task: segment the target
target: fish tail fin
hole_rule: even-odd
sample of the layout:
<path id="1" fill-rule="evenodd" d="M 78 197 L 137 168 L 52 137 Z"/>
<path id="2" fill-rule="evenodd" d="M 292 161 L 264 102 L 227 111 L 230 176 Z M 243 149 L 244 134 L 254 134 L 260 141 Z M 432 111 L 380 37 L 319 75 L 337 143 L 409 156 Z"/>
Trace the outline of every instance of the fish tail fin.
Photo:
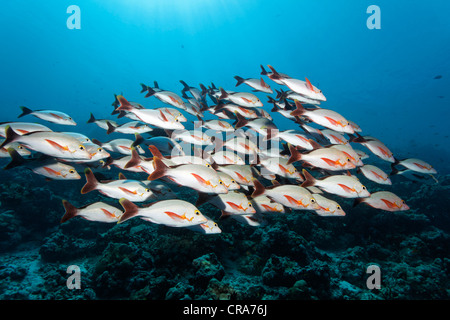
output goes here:
<path id="1" fill-rule="evenodd" d="M 157 147 L 153 145 L 149 145 L 148 148 L 152 154 L 154 156 L 152 157 L 157 157 L 161 159 L 165 158 L 164 157 L 160 151 Z"/>
<path id="2" fill-rule="evenodd" d="M 144 142 L 144 138 L 138 133 L 135 133 L 135 139 L 133 143 L 130 145 L 133 147 L 135 147 L 139 145 Z"/>
<path id="3" fill-rule="evenodd" d="M 86 168 L 84 172 L 85 172 L 86 180 L 86 184 L 82 187 L 81 192 L 81 194 L 85 194 L 94 190 L 95 190 L 98 184 L 98 180 L 97 179 L 90 168 Z"/>
<path id="4" fill-rule="evenodd" d="M 301 160 L 302 154 L 297 150 L 295 146 L 291 145 L 289 145 L 289 150 L 291 155 L 287 163 L 288 165 L 300 160 Z"/>
<path id="5" fill-rule="evenodd" d="M 86 122 L 88 123 L 92 123 L 96 121 L 95 117 L 94 117 L 93 113 L 90 113 L 90 117 L 88 121 Z"/>
<path id="6" fill-rule="evenodd" d="M 199 85 L 201 89 L 201 94 L 202 96 L 206 96 L 206 95 L 208 92 L 207 88 L 202 84 L 200 83 Z"/>
<path id="7" fill-rule="evenodd" d="M 154 87 L 158 89 L 160 89 L 159 86 L 158 82 L 156 81 L 154 81 Z"/>
<path id="8" fill-rule="evenodd" d="M 183 91 L 189 91 L 190 89 L 190 88 L 187 84 L 187 83 L 182 80 L 179 80 L 180 83 L 184 86 Z"/>
<path id="9" fill-rule="evenodd" d="M 11 127 L 12 126 L 8 125 L 5 130 L 5 139 L 0 145 L 0 149 L 4 147 L 6 145 L 17 140 L 20 136 L 20 135 L 15 132 Z"/>
<path id="10" fill-rule="evenodd" d="M 118 95 L 117 98 L 118 102 L 119 100 L 119 105 L 116 110 L 129 110 L 133 109 L 133 106 L 129 103 L 127 99 L 125 99 L 122 95 Z"/>
<path id="11" fill-rule="evenodd" d="M 155 169 L 148 177 L 147 180 L 155 180 L 165 176 L 168 168 L 159 157 L 155 157 L 153 158 Z"/>
<path id="12" fill-rule="evenodd" d="M 107 123 L 107 126 L 108 128 L 106 133 L 109 134 L 110 134 L 115 131 L 116 127 L 113 126 L 115 125 L 112 125 L 109 121 L 105 122 Z"/>
<path id="13" fill-rule="evenodd" d="M 232 213 L 224 211 L 225 210 L 221 210 L 221 214 L 219 218 L 219 220 L 227 219 L 228 218 L 233 215 Z"/>
<path id="14" fill-rule="evenodd" d="M 110 155 L 109 157 L 104 160 L 102 166 L 102 168 L 106 168 L 112 164 L 114 160 Z"/>
<path id="15" fill-rule="evenodd" d="M 218 100 L 220 100 L 227 99 L 228 97 L 228 93 L 222 88 L 220 88 L 221 95 L 219 96 Z"/>
<path id="16" fill-rule="evenodd" d="M 237 76 L 233 77 L 237 80 L 237 84 L 235 85 L 236 87 L 242 84 L 242 83 L 246 80 L 241 77 Z"/>
<path id="17" fill-rule="evenodd" d="M 303 168 L 302 173 L 305 178 L 305 180 L 301 185 L 301 187 L 307 188 L 306 187 L 314 186 L 316 182 L 316 180 L 305 168 L 304 170 Z"/>
<path id="18" fill-rule="evenodd" d="M 304 108 L 298 100 L 295 100 L 296 109 L 290 113 L 293 116 L 298 116 L 298 117 L 304 114 L 306 110 Z"/>
<path id="19" fill-rule="evenodd" d="M 400 171 L 396 166 L 398 165 L 400 161 L 396 158 L 394 156 L 394 161 L 396 162 L 392 163 L 391 164 L 391 173 L 389 174 L 390 176 L 398 174 Z"/>
<path id="20" fill-rule="evenodd" d="M 276 80 L 281 79 L 281 77 L 279 73 L 270 65 L 267 66 L 271 69 L 271 70 L 273 74 L 271 75 L 271 79 L 275 79 Z"/>
<path id="21" fill-rule="evenodd" d="M 260 65 L 261 69 L 261 75 L 267 75 L 267 72 L 263 66 L 264 65 Z"/>
<path id="22" fill-rule="evenodd" d="M 92 141 L 93 143 L 99 146 L 102 146 L 102 142 L 101 142 L 97 139 L 93 138 Z"/>
<path id="23" fill-rule="evenodd" d="M 137 165 L 142 161 L 135 147 L 131 147 L 131 157 L 130 159 L 124 166 L 125 169 L 133 167 Z"/>
<path id="24" fill-rule="evenodd" d="M 140 92 L 141 93 L 145 93 L 143 92 L 148 91 L 148 86 L 142 83 L 140 83 L 140 84 L 142 88 Z"/>
<path id="25" fill-rule="evenodd" d="M 125 198 L 121 198 L 119 201 L 120 205 L 124 208 L 124 212 L 120 218 L 119 217 L 118 223 L 121 223 L 129 219 L 134 217 L 138 214 L 139 208 L 139 207 L 129 200 Z"/>
<path id="26" fill-rule="evenodd" d="M 198 192 L 198 196 L 197 200 L 195 204 L 196 207 L 198 207 L 203 204 L 205 203 L 212 197 L 205 193 Z"/>
<path id="27" fill-rule="evenodd" d="M 62 200 L 62 203 L 64 207 L 65 211 L 65 213 L 61 219 L 60 223 L 63 223 L 74 217 L 78 214 L 79 210 L 79 209 L 66 200 Z"/>
<path id="28" fill-rule="evenodd" d="M 235 129 L 238 129 L 248 124 L 248 120 L 244 118 L 241 114 L 237 113 L 236 114 L 237 122 L 236 122 L 234 126 L 235 126 Z"/>
<path id="29" fill-rule="evenodd" d="M 264 194 L 265 190 L 265 188 L 259 180 L 256 179 L 252 182 L 254 182 L 254 190 L 251 196 L 253 198 L 254 198 L 260 195 Z"/>
<path id="30" fill-rule="evenodd" d="M 204 121 L 198 114 L 197 116 L 198 122 L 194 122 L 194 127 L 195 129 L 199 128 L 204 125 Z"/>
<path id="31" fill-rule="evenodd" d="M 25 159 L 13 148 L 8 148 L 7 150 L 11 158 L 11 161 L 2 169 L 7 170 L 22 165 L 24 162 L 25 164 Z"/>
<path id="32" fill-rule="evenodd" d="M 276 97 L 276 99 L 285 99 L 287 95 L 287 93 L 281 89 L 279 90 L 281 91 L 275 90 L 277 94 Z"/>
<path id="33" fill-rule="evenodd" d="M 22 113 L 17 117 L 20 118 L 24 116 L 32 113 L 34 111 L 24 106 L 20 106 L 20 107 L 22 111 Z"/>
<path id="34" fill-rule="evenodd" d="M 149 92 L 145 95 L 145 98 L 152 96 L 156 93 L 156 91 L 149 87 L 147 87 L 147 91 Z"/>
<path id="35" fill-rule="evenodd" d="M 365 201 L 365 198 L 355 198 L 354 202 L 353 203 L 352 207 L 355 207 L 359 204 Z"/>
<path id="36" fill-rule="evenodd" d="M 363 143 L 368 141 L 358 133 L 356 132 L 355 131 L 355 135 L 353 135 L 349 134 L 349 139 L 350 137 L 349 141 L 351 142 L 358 143 Z M 355 136 L 356 134 L 356 138 Z"/>

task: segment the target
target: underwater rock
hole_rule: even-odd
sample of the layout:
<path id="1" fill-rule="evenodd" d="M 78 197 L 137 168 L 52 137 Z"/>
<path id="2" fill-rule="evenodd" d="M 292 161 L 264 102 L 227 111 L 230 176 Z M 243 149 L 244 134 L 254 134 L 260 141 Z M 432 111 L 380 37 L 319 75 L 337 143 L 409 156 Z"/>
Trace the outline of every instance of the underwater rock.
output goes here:
<path id="1" fill-rule="evenodd" d="M 166 300 L 191 300 L 192 298 L 191 296 L 194 290 L 194 287 L 184 282 L 178 282 L 175 286 L 169 289 L 165 297 Z"/>
<path id="2" fill-rule="evenodd" d="M 206 287 L 210 280 L 214 278 L 221 280 L 225 274 L 224 268 L 218 259 L 215 253 L 209 253 L 193 260 L 192 264 L 195 269 L 195 274 L 191 282 L 197 286 L 202 287 Z"/>
<path id="3" fill-rule="evenodd" d="M 282 257 L 272 254 L 267 261 L 265 266 L 262 271 L 261 277 L 264 284 L 271 286 L 280 286 L 289 287 L 293 285 L 295 281 L 301 278 L 302 274 L 302 270 L 297 262 L 292 260 L 288 257 Z"/>

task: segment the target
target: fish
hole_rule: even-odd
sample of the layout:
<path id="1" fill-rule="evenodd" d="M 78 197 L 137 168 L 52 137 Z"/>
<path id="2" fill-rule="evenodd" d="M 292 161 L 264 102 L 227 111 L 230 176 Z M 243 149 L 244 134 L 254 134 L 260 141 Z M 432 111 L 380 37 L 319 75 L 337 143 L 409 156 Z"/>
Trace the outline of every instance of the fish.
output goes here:
<path id="1" fill-rule="evenodd" d="M 27 133 L 39 131 L 52 131 L 51 129 L 41 124 L 25 122 L 4 122 L 0 123 L 0 135 L 1 137 L 5 137 L 5 131 L 7 126 L 10 126 L 18 135 L 22 135 Z"/>
<path id="2" fill-rule="evenodd" d="M 109 130 L 109 129 L 108 122 L 109 124 L 109 125 L 115 127 L 119 126 L 119 124 L 113 120 L 107 119 L 96 119 L 92 112 L 91 114 L 90 112 L 90 117 L 87 122 L 88 123 L 94 123 L 99 127 L 105 130 Z"/>
<path id="3" fill-rule="evenodd" d="M 335 175 L 327 176 L 323 178 L 319 179 L 314 178 L 306 169 L 302 169 L 302 173 L 306 180 L 300 185 L 305 188 L 312 186 L 315 186 L 328 193 L 337 195 L 346 198 L 362 198 L 369 197 L 370 193 L 367 189 L 355 176 L 349 175 Z"/>
<path id="4" fill-rule="evenodd" d="M 193 124 L 195 129 L 202 127 L 204 127 L 208 129 L 214 130 L 218 132 L 231 132 L 235 131 L 234 127 L 229 123 L 227 121 L 215 119 L 209 120 L 204 120 L 198 116 L 197 115 L 198 121 L 198 122 Z"/>
<path id="5" fill-rule="evenodd" d="M 401 211 L 405 211 L 410 209 L 408 205 L 403 200 L 393 193 L 388 191 L 379 191 L 373 193 L 368 197 L 363 198 L 355 199 L 353 206 L 355 206 L 361 203 L 364 203 L 374 208 L 379 209 L 386 211 L 392 212 Z"/>
<path id="6" fill-rule="evenodd" d="M 142 143 L 148 146 L 152 145 L 156 147 L 162 154 L 175 156 L 178 155 L 185 155 L 185 151 L 184 151 L 182 146 L 176 141 L 170 137 L 158 136 L 154 136 L 156 137 L 152 137 L 149 139 L 145 139 Z"/>
<path id="7" fill-rule="evenodd" d="M 155 146 L 151 145 L 149 145 L 149 149 L 153 156 L 159 157 L 163 162 L 165 165 L 171 167 L 180 165 L 185 164 L 195 164 L 202 165 L 207 167 L 211 167 L 211 164 L 206 160 L 199 156 L 195 155 L 175 155 L 168 157 L 164 157 L 160 151 Z"/>
<path id="8" fill-rule="evenodd" d="M 221 94 L 218 98 L 219 102 L 221 100 L 228 100 L 231 102 L 240 106 L 247 107 L 262 107 L 263 105 L 259 98 L 255 95 L 251 93 L 245 92 L 228 92 L 226 91 L 222 88 L 220 88 L 220 92 Z"/>
<path id="9" fill-rule="evenodd" d="M 233 77 L 237 80 L 236 87 L 242 84 L 245 84 L 249 86 L 255 90 L 253 91 L 256 91 L 268 93 L 273 93 L 273 91 L 269 85 L 265 83 L 262 77 L 260 79 L 250 78 L 245 79 L 241 77 L 237 76 Z"/>
<path id="10" fill-rule="evenodd" d="M 181 97 L 177 94 L 173 92 L 165 90 L 160 90 L 156 91 L 152 88 L 151 87 L 147 87 L 147 89 L 148 93 L 144 96 L 147 97 L 145 98 L 153 96 L 155 97 L 162 102 L 184 110 L 186 108 L 184 102 Z"/>
<path id="11" fill-rule="evenodd" d="M 290 160 L 282 157 L 266 157 L 261 154 L 258 155 L 258 159 L 257 163 L 270 173 L 286 178 L 295 179 L 300 181 L 304 180 L 300 173 L 294 165 L 287 162 Z"/>
<path id="12" fill-rule="evenodd" d="M 140 208 L 128 199 L 123 198 L 118 201 L 124 209 L 123 215 L 119 219 L 118 224 L 135 217 L 139 217 L 142 219 L 153 223 L 160 224 L 171 227 L 186 227 L 208 222 L 208 220 L 192 203 L 182 200 L 163 200 L 153 203 L 146 207 Z"/>
<path id="13" fill-rule="evenodd" d="M 199 146 L 212 144 L 214 139 L 210 136 L 198 129 L 190 130 L 182 129 L 184 130 L 176 130 L 171 133 L 170 137 L 175 140 L 180 140 L 186 143 L 193 145 L 199 145 Z"/>
<path id="14" fill-rule="evenodd" d="M 287 86 L 293 91 L 297 93 L 315 100 L 326 101 L 326 98 L 320 89 L 312 85 L 308 78 L 305 78 L 305 81 L 289 77 L 285 77 L 277 72 L 271 65 L 268 65 L 272 72 L 272 74 L 268 77 L 273 80 L 279 80 L 282 84 Z"/>
<path id="15" fill-rule="evenodd" d="M 251 196 L 253 198 L 259 196 L 264 195 L 276 202 L 284 206 L 292 209 L 301 210 L 315 210 L 319 208 L 318 204 L 313 196 L 306 188 L 296 185 L 274 185 L 269 187 L 265 187 L 261 182 L 255 179 L 254 182 L 254 190 Z"/>
<path id="16" fill-rule="evenodd" d="M 45 121 L 62 125 L 68 125 L 75 126 L 76 122 L 67 114 L 63 112 L 54 110 L 34 110 L 34 111 L 26 107 L 22 106 L 21 107 L 22 113 L 17 117 L 20 118 L 27 115 L 32 115 L 36 117 Z"/>
<path id="17" fill-rule="evenodd" d="M 232 214 L 251 214 L 256 212 L 251 201 L 247 197 L 244 193 L 237 191 L 230 191 L 225 194 L 220 194 L 212 195 L 200 193 L 199 194 L 197 201 L 195 204 L 198 207 L 205 203 L 211 204 L 221 210 L 223 215 Z"/>
<path id="18" fill-rule="evenodd" d="M 399 176 L 405 178 L 410 181 L 416 182 L 429 185 L 439 184 L 438 180 L 435 176 L 431 174 L 427 174 L 419 173 L 419 172 L 408 169 L 404 169 L 398 170 L 398 169 L 390 173 L 390 176 Z"/>
<path id="19" fill-rule="evenodd" d="M 184 129 L 184 125 L 181 123 L 180 119 L 176 118 L 168 113 L 164 113 L 161 109 L 140 109 L 136 108 L 129 103 L 123 96 L 119 95 L 117 98 L 119 102 L 119 107 L 118 105 L 117 110 L 123 110 L 128 111 L 134 114 L 140 121 L 151 125 L 159 128 L 175 130 L 176 129 Z"/>
<path id="20" fill-rule="evenodd" d="M 6 145 L 13 142 L 17 142 L 29 149 L 51 156 L 58 158 L 75 159 L 91 159 L 91 156 L 84 145 L 75 138 L 69 135 L 58 132 L 52 132 L 41 131 L 31 132 L 21 135 L 17 134 L 10 126 L 7 126 L 5 131 L 6 135 L 5 140 L 0 145 L 0 149 Z"/>
<path id="21" fill-rule="evenodd" d="M 123 124 L 113 125 L 111 122 L 107 121 L 107 134 L 110 134 L 114 132 L 126 134 L 134 134 L 138 133 L 140 134 L 149 132 L 153 131 L 153 128 L 152 128 L 146 124 L 144 124 L 139 121 L 131 121 Z"/>
<path id="22" fill-rule="evenodd" d="M 336 144 L 345 145 L 349 144 L 349 142 L 347 138 L 345 137 L 340 133 L 333 130 L 327 129 L 322 129 L 321 131 L 324 136 L 329 140 L 331 144 Z"/>
<path id="23" fill-rule="evenodd" d="M 86 168 L 84 172 L 86 179 L 86 183 L 81 190 L 81 194 L 85 194 L 96 190 L 107 197 L 117 199 L 126 198 L 134 202 L 142 202 L 147 200 L 151 198 L 153 194 L 150 188 L 148 188 L 143 182 L 136 180 L 121 179 L 102 182 L 99 182 L 95 176 L 90 168 Z"/>
<path id="24" fill-rule="evenodd" d="M 145 154 L 145 152 L 140 145 L 135 145 L 136 141 L 135 139 L 134 141 L 130 139 L 118 138 L 120 139 L 114 139 L 107 142 L 101 142 L 96 139 L 93 139 L 93 142 L 105 149 L 109 151 L 118 153 L 126 155 L 131 155 L 131 151 L 132 147 L 135 147 L 140 154 Z"/>
<path id="25" fill-rule="evenodd" d="M 8 150 L 10 148 L 14 149 L 20 156 L 27 156 L 31 155 L 31 151 L 27 149 L 22 145 L 16 142 L 12 142 L 3 146 L 0 150 L 0 158 L 6 158 L 10 157 Z"/>
<path id="26" fill-rule="evenodd" d="M 80 176 L 73 166 L 58 161 L 54 158 L 43 155 L 37 158 L 29 159 L 24 159 L 16 150 L 12 148 L 8 148 L 8 152 L 11 159 L 9 163 L 4 167 L 4 170 L 9 170 L 13 168 L 19 167 L 23 167 L 28 169 L 37 174 L 45 177 L 50 180 L 77 180 L 82 178 Z"/>
<path id="27" fill-rule="evenodd" d="M 237 165 L 233 164 L 231 165 L 220 165 L 215 167 L 217 167 L 217 171 L 220 171 L 225 173 L 232 177 L 241 187 L 244 186 L 253 186 L 254 184 L 253 180 L 254 178 L 252 170 L 250 165 Z"/>
<path id="28" fill-rule="evenodd" d="M 78 132 L 61 132 L 62 134 L 69 135 L 77 139 L 80 143 L 87 144 L 92 143 L 92 140 L 88 137 L 85 135 Z"/>
<path id="29" fill-rule="evenodd" d="M 192 226 L 188 226 L 187 228 L 193 231 L 198 232 L 204 234 L 218 234 L 222 233 L 222 231 L 216 222 L 206 216 L 205 217 L 207 220 L 207 222 L 198 224 Z"/>
<path id="30" fill-rule="evenodd" d="M 284 84 L 281 79 L 285 79 L 292 78 L 286 74 L 282 73 L 278 73 L 278 76 L 274 76 L 274 74 L 275 73 L 266 71 L 263 65 L 260 65 L 261 71 L 261 75 L 265 75 L 266 76 L 277 84 L 282 85 Z"/>
<path id="31" fill-rule="evenodd" d="M 352 126 L 349 121 L 340 114 L 335 111 L 328 109 L 321 108 L 317 109 L 305 109 L 298 100 L 295 100 L 296 108 L 295 110 L 291 112 L 291 115 L 299 117 L 302 116 L 307 118 L 311 121 L 326 128 L 339 132 L 352 134 L 355 132 Z"/>
<path id="32" fill-rule="evenodd" d="M 265 140 L 272 139 L 278 135 L 278 129 L 276 125 L 270 120 L 266 118 L 261 118 L 250 120 L 246 119 L 239 114 L 236 113 L 237 121 L 234 125 L 235 129 L 239 129 L 245 126 L 259 133 L 260 134 L 265 136 Z"/>
<path id="33" fill-rule="evenodd" d="M 336 144 L 328 146 L 328 147 L 336 149 L 344 153 L 356 167 L 359 167 L 364 165 L 363 161 L 361 160 L 361 156 L 356 152 L 350 144 Z"/>
<path id="34" fill-rule="evenodd" d="M 181 186 L 185 186 L 204 193 L 228 193 L 228 188 L 227 190 L 217 173 L 214 169 L 202 165 L 194 164 L 184 164 L 174 167 L 169 167 L 158 157 L 153 157 L 155 169 L 147 178 L 149 180 L 155 180 L 164 177 L 168 178 L 175 183 Z"/>
<path id="35" fill-rule="evenodd" d="M 293 100 L 293 101 L 297 100 L 303 104 L 313 105 L 311 106 L 318 107 L 321 103 L 321 101 L 310 97 L 308 97 L 298 93 L 291 90 L 284 91 L 281 89 L 280 91 L 276 90 L 277 94 L 276 98 L 279 99 L 284 100 L 288 99 L 289 100 Z"/>
<path id="36" fill-rule="evenodd" d="M 366 178 L 379 184 L 392 185 L 392 183 L 389 177 L 384 171 L 374 165 L 366 164 L 357 169 L 357 172 L 363 174 Z"/>
<path id="37" fill-rule="evenodd" d="M 283 205 L 270 199 L 270 198 L 264 195 L 260 195 L 250 199 L 255 209 L 256 213 L 262 214 L 275 212 L 280 213 L 286 212 L 285 211 L 285 209 Z"/>
<path id="38" fill-rule="evenodd" d="M 315 210 L 315 212 L 320 216 L 345 216 L 346 214 L 344 210 L 342 208 L 337 202 L 326 197 L 320 194 L 313 194 L 313 195 L 317 202 L 320 208 Z"/>
<path id="39" fill-rule="evenodd" d="M 239 155 L 232 151 L 228 150 L 221 150 L 210 154 L 210 159 L 211 157 L 212 161 L 218 165 L 226 165 L 230 164 L 243 165 L 245 164 L 245 161 Z"/>
<path id="40" fill-rule="evenodd" d="M 356 133 L 356 138 L 351 136 L 350 141 L 354 143 L 359 143 L 364 146 L 368 149 L 375 155 L 379 158 L 388 162 L 395 163 L 395 158 L 393 154 L 389 148 L 383 143 L 379 140 L 373 137 L 369 136 L 360 136 L 360 135 Z"/>
<path id="41" fill-rule="evenodd" d="M 217 171 L 218 174 L 220 178 L 224 184 L 226 188 L 230 191 L 234 190 L 238 190 L 240 189 L 240 185 L 229 175 L 226 173 L 221 171 Z"/>
<path id="42" fill-rule="evenodd" d="M 297 130 L 287 129 L 289 130 L 279 131 L 278 133 L 278 137 L 287 143 L 296 147 L 299 147 L 306 150 L 312 150 L 315 148 L 314 147 L 311 143 L 310 139 L 301 132 Z"/>
<path id="43" fill-rule="evenodd" d="M 313 150 L 302 153 L 299 152 L 296 148 L 291 145 L 289 148 L 291 155 L 286 164 L 291 164 L 298 161 L 302 161 L 306 163 L 311 166 L 328 170 L 335 171 L 352 169 L 356 167 L 347 154 L 344 153 L 344 152 L 332 147 L 323 147 L 319 146 L 316 142 L 311 140 L 314 145 L 317 145 Z"/>
<path id="44" fill-rule="evenodd" d="M 185 81 L 181 80 L 180 81 L 180 82 L 183 86 L 182 93 L 184 94 L 187 92 L 189 92 L 196 101 L 206 103 L 205 98 L 206 94 L 207 93 L 195 87 L 189 86 Z"/>
<path id="45" fill-rule="evenodd" d="M 235 119 L 237 114 L 238 114 L 247 119 L 256 119 L 260 117 L 260 115 L 258 112 L 259 109 L 255 108 L 241 106 L 233 103 L 224 103 L 223 101 L 219 101 L 218 105 L 212 106 L 213 112 L 211 112 L 215 115 L 219 115 L 221 113 L 225 113 L 227 119 Z"/>
<path id="46" fill-rule="evenodd" d="M 399 165 L 405 167 L 405 168 L 419 173 L 435 174 L 438 172 L 430 164 L 420 159 L 414 158 L 409 158 L 405 159 L 401 159 L 403 160 L 395 159 L 395 162 L 391 165 L 392 169 L 391 176 L 397 169 L 398 168 L 394 168 Z"/>
<path id="47" fill-rule="evenodd" d="M 60 223 L 64 223 L 73 218 L 78 216 L 83 218 L 89 221 L 93 221 L 107 223 L 117 223 L 119 219 L 123 214 L 121 210 L 113 206 L 103 202 L 97 202 L 86 205 L 78 208 L 68 201 L 64 199 L 62 201 L 65 211 L 64 215 L 61 219 Z"/>

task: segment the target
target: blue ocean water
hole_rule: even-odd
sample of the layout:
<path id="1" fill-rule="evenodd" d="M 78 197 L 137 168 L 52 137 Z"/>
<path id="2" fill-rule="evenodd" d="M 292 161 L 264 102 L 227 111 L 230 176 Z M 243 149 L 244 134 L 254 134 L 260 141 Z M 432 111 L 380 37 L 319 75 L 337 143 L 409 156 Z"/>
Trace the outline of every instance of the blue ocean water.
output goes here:
<path id="1" fill-rule="evenodd" d="M 260 78 L 260 66 L 272 65 L 279 71 L 299 79 L 307 78 L 324 92 L 328 100 L 320 106 L 336 110 L 359 125 L 365 135 L 373 136 L 384 142 L 398 158 L 417 157 L 433 165 L 444 181 L 450 172 L 449 128 L 450 70 L 450 36 L 450 1 L 383 0 L 309 1 L 290 0 L 270 1 L 244 0 L 213 1 L 203 0 L 153 0 L 149 1 L 129 0 L 89 1 L 85 0 L 32 2 L 20 0 L 3 3 L 0 15 L 0 36 L 2 40 L 0 85 L 2 96 L 0 122 L 17 120 L 21 106 L 37 109 L 53 109 L 69 113 L 78 124 L 74 130 L 105 142 L 111 137 L 95 125 L 86 123 L 91 112 L 98 118 L 110 118 L 115 94 L 120 94 L 149 108 L 164 105 L 155 98 L 143 98 L 140 83 L 151 85 L 156 80 L 162 88 L 176 92 L 182 89 L 179 79 L 193 86 L 214 84 L 229 90 L 236 90 L 236 75 L 246 78 Z M 436 238 L 428 233 L 440 231 L 434 208 L 447 212 L 448 188 L 435 193 L 425 190 L 432 201 L 442 201 L 413 222 L 395 217 L 409 229 L 402 240 L 392 228 L 392 236 L 383 240 L 403 243 L 402 249 L 409 247 L 405 241 L 417 241 L 418 252 L 425 247 L 426 240 L 440 239 L 444 245 L 433 243 L 437 255 L 426 258 L 441 259 L 440 270 L 448 275 L 448 251 L 448 225 Z M 12 258 L 0 268 L 5 285 L 0 286 L 2 298 L 37 299 L 55 298 L 43 284 L 37 292 L 18 294 L 5 273 L 19 263 Z M 172 293 L 175 298 L 211 297 L 189 287 L 196 279 L 183 282 L 182 296 L 176 295 L 176 271 L 171 270 L 171 280 L 164 284 L 166 290 L 160 294 L 152 286 L 147 297 L 161 299 Z M 55 231 L 59 224 L 47 226 L 41 236 L 22 236 L 50 247 L 49 243 L 64 243 L 64 237 L 77 238 L 75 231 Z M 69 29 L 67 7 L 77 5 L 81 11 L 81 29 Z M 368 29 L 367 21 L 371 15 L 366 9 L 372 4 L 380 8 L 381 29 Z M 87 299 L 98 297 L 121 298 L 117 292 L 102 291 L 92 283 L 93 290 L 80 294 Z M 448 293 L 425 294 L 398 290 L 393 298 L 428 297 L 448 298 Z M 91 232 L 83 224 L 81 238 L 95 237 L 96 232 L 106 235 L 111 226 L 96 226 Z M 297 129 L 298 125 L 278 114 L 273 114 L 274 122 L 282 129 Z M 260 266 L 253 260 L 256 270 L 282 265 L 284 260 L 268 256 Z M 337 298 L 321 289 L 291 297 L 297 298 L 314 297 Z M 113 257 L 124 250 L 131 256 L 141 253 L 141 248 L 121 249 L 119 241 L 116 248 L 109 247 Z M 1 212 L 10 210 L 25 211 L 23 205 L 6 202 L 4 190 Z M 58 187 L 53 184 L 50 188 L 58 197 L 71 188 L 71 182 L 62 182 Z M 268 290 L 264 295 L 254 295 L 249 298 L 285 298 L 288 294 Z M 222 242 L 215 240 L 209 247 L 232 245 L 240 247 L 226 237 Z M 364 246 L 357 241 L 358 235 L 352 234 L 346 238 L 353 248 Z M 153 253 L 151 268 L 162 265 L 165 260 Z M 329 222 L 313 222 L 326 224 L 319 227 L 338 233 L 338 227 Z M 421 189 L 421 185 L 407 185 L 401 193 L 411 193 Z M 273 106 L 267 102 L 267 94 L 257 93 L 268 112 Z M 384 259 L 390 255 L 379 248 L 379 254 L 365 259 Z M 58 206 L 51 209 L 62 216 L 63 212 L 59 197 L 55 202 Z M 32 182 L 34 188 L 47 188 L 42 180 Z M 351 298 L 362 298 L 346 289 L 339 288 Z M 134 298 L 145 297 L 142 284 L 135 284 L 141 293 Z M 68 127 L 49 124 L 54 130 L 63 131 Z M 297 221 L 293 224 L 304 233 L 307 228 Z M 74 184 L 77 193 L 84 182 L 83 178 Z M 390 224 L 387 215 L 374 222 Z M 212 264 L 218 264 L 214 257 L 208 256 L 203 259 Z M 253 240 L 263 236 L 263 231 L 254 231 Z M 324 268 L 317 259 L 319 266 L 308 265 L 308 270 Z M 275 234 L 283 233 L 284 227 L 270 229 Z M 34 219 L 30 219 L 24 227 L 19 221 L 18 226 L 29 228 Z M 351 283 L 357 276 L 350 275 L 344 280 Z M 291 291 L 300 290 L 287 280 Z M 408 276 L 419 274 L 421 270 L 413 269 Z M 282 88 L 265 78 L 272 88 Z M 170 238 L 171 231 L 165 230 L 162 236 Z M 61 289 L 56 297 L 68 297 Z M 101 251 L 91 256 L 105 258 Z M 242 231 L 240 240 L 249 240 Z M 426 227 L 419 227 L 422 217 Z M 56 232 L 59 238 L 49 241 Z M 175 230 L 176 236 L 187 236 Z M 82 254 L 70 258 L 82 259 Z M 312 276 L 305 281 L 313 283 Z M 134 296 L 128 292 L 126 298 Z"/>

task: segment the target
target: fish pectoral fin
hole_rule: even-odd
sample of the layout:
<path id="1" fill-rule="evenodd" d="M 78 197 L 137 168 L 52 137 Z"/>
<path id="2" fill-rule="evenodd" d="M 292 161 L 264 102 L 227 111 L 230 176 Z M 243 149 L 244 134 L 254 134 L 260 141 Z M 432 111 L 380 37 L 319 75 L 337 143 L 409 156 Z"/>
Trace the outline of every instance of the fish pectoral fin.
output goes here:
<path id="1" fill-rule="evenodd" d="M 381 199 L 381 201 L 383 201 L 386 205 L 387 207 L 392 209 L 397 208 L 398 208 L 398 205 L 395 203 L 385 199 Z"/>
<path id="2" fill-rule="evenodd" d="M 136 195 L 137 193 L 137 191 L 136 190 L 132 191 L 126 188 L 122 187 L 118 187 L 119 189 L 126 193 Z"/>
<path id="3" fill-rule="evenodd" d="M 228 201 L 226 203 L 235 210 L 243 210 L 242 205 L 238 205 L 232 202 Z"/>
<path id="4" fill-rule="evenodd" d="M 343 190 L 349 193 L 354 193 L 355 191 L 355 189 L 353 188 L 351 188 L 343 184 L 338 184 Z"/>
<path id="5" fill-rule="evenodd" d="M 207 186 L 211 186 L 211 184 L 209 180 L 206 180 L 199 175 L 195 174 L 196 173 L 191 173 L 192 177 L 193 175 L 195 179 L 203 185 Z"/>
<path id="6" fill-rule="evenodd" d="M 69 148 L 67 146 L 63 146 L 54 141 L 49 139 L 45 139 L 49 144 L 57 149 L 58 149 L 62 151 L 69 151 Z"/>
<path id="7" fill-rule="evenodd" d="M 186 218 L 185 214 L 181 215 L 178 214 L 174 212 L 168 211 L 163 212 L 166 214 L 171 218 L 175 220 L 185 220 Z"/>
<path id="8" fill-rule="evenodd" d="M 103 208 L 100 208 L 105 215 L 112 218 L 115 218 L 115 215 L 109 211 Z"/>

